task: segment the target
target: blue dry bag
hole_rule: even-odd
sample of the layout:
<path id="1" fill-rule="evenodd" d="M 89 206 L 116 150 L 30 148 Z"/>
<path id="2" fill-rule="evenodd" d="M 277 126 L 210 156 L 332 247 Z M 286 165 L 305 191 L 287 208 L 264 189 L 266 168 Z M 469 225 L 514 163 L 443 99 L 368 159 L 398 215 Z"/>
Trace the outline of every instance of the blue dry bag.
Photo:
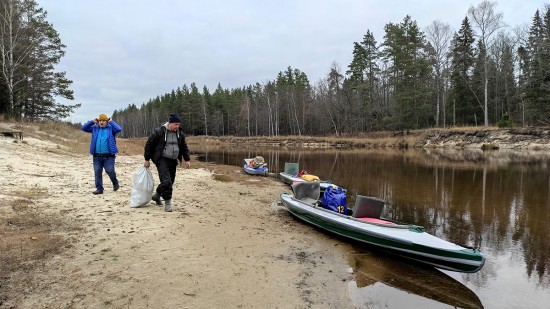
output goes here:
<path id="1" fill-rule="evenodd" d="M 321 203 L 324 208 L 343 214 L 347 214 L 348 212 L 346 204 L 346 194 L 343 188 L 333 185 L 328 187 L 325 191 L 321 200 Z"/>

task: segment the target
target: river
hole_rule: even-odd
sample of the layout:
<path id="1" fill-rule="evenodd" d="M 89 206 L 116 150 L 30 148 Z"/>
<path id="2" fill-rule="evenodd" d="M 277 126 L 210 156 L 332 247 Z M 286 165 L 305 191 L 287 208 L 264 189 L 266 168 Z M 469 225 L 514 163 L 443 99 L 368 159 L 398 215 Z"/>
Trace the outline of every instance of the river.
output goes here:
<path id="1" fill-rule="evenodd" d="M 525 155 L 519 152 L 497 152 L 437 150 L 378 150 L 356 149 L 350 150 L 253 147 L 211 147 L 194 145 L 192 151 L 200 160 L 242 167 L 244 159 L 262 155 L 274 175 L 283 171 L 286 162 L 299 163 L 299 168 L 346 188 L 348 193 L 348 207 L 353 207 L 355 194 L 374 196 L 387 200 L 385 217 L 396 220 L 424 226 L 427 232 L 453 242 L 479 248 L 487 258 L 485 265 L 481 271 L 471 274 L 458 273 L 424 268 L 359 247 L 349 253 L 349 263 L 356 280 L 349 283 L 348 290 L 356 306 L 374 308 L 450 308 L 454 307 L 475 308 L 548 308 L 550 301 L 550 229 L 546 223 L 550 221 L 550 159 L 542 155 Z"/>

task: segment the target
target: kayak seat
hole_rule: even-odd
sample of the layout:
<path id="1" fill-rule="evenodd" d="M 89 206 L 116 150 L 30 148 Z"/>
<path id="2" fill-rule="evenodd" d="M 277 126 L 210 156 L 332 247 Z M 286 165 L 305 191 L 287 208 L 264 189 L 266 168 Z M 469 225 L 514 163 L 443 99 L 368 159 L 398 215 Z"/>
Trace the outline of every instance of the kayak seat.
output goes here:
<path id="1" fill-rule="evenodd" d="M 291 185 L 292 190 L 296 199 L 300 200 L 309 204 L 313 204 L 317 203 L 320 197 L 320 183 L 317 181 L 308 182 L 304 181 L 302 182 L 296 182 Z"/>
<path id="2" fill-rule="evenodd" d="M 297 163 L 285 162 L 284 172 L 293 176 L 298 174 L 299 170 L 299 163 Z"/>
<path id="3" fill-rule="evenodd" d="M 385 201 L 377 198 L 359 195 L 357 195 L 354 208 L 353 207 L 353 212 L 352 216 L 355 218 L 380 218 L 385 205 Z"/>
<path id="4" fill-rule="evenodd" d="M 396 223 L 389 221 L 381 219 L 375 218 L 370 218 L 365 217 L 361 218 L 356 218 L 356 219 L 367 222 L 379 224 L 390 225 L 396 225 Z"/>

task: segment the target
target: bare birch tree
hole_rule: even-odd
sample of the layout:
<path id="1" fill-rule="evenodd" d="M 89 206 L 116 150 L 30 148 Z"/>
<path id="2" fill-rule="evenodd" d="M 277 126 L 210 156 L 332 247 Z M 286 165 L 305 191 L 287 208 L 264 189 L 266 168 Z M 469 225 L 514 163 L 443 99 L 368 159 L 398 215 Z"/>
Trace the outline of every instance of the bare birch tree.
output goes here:
<path id="1" fill-rule="evenodd" d="M 272 85 L 269 81 L 264 87 L 264 89 L 266 100 L 267 106 L 268 128 L 268 136 L 275 136 L 275 125 L 274 121 L 275 117 L 274 112 L 275 114 L 275 109 L 271 101 L 271 93 Z"/>
<path id="2" fill-rule="evenodd" d="M 445 127 L 445 110 L 448 86 L 449 82 L 449 75 L 444 73 L 449 71 L 449 60 L 448 56 L 451 38 L 452 38 L 452 33 L 449 25 L 438 20 L 429 25 L 426 31 L 426 36 L 428 41 L 432 48 L 432 54 L 436 83 L 436 113 L 435 117 L 436 123 L 436 127 L 439 127 L 439 122 L 441 118 L 443 119 L 443 127 Z M 441 109 L 443 109 L 443 118 L 441 115 Z"/>
<path id="3" fill-rule="evenodd" d="M 492 35 L 499 29 L 504 26 L 502 19 L 503 19 L 502 13 L 496 13 L 495 10 L 496 2 L 485 0 L 477 6 L 471 6 L 468 11 L 470 18 L 480 31 L 479 39 L 484 49 L 487 50 L 489 43 L 490 45 Z M 484 111 L 484 125 L 489 126 L 488 115 L 488 60 L 486 55 L 483 64 L 484 70 L 483 74 L 484 82 L 484 103 L 483 107 Z"/>
<path id="4" fill-rule="evenodd" d="M 2 0 L 0 3 L 0 42 L 1 72 L 2 79 L 8 91 L 8 104 L 6 110 L 8 115 L 15 116 L 15 101 L 14 92 L 17 85 L 25 80 L 25 75 L 20 72 L 23 68 L 25 62 L 31 55 L 33 48 L 32 42 L 28 40 L 28 37 L 25 32 L 26 30 L 22 22 L 25 15 L 24 7 L 20 1 L 14 0 Z"/>
<path id="5" fill-rule="evenodd" d="M 245 101 L 244 101 L 246 113 L 247 129 L 247 136 L 251 136 L 251 132 L 250 127 L 251 127 L 250 120 L 250 100 L 248 95 L 245 91 Z"/>
<path id="6" fill-rule="evenodd" d="M 203 88 L 202 105 L 202 113 L 204 125 L 204 135 L 208 136 L 208 113 L 209 115 L 208 100 L 209 94 L 208 89 L 205 85 Z"/>

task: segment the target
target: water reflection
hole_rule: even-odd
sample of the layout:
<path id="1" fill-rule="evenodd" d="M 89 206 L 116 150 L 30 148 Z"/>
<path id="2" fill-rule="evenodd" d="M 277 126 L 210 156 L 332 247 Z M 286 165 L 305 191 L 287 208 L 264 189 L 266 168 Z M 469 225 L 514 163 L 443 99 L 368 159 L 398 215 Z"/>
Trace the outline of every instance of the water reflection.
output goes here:
<path id="1" fill-rule="evenodd" d="M 300 167 L 348 189 L 350 206 L 356 194 L 377 196 L 389 202 L 385 216 L 395 220 L 423 225 L 429 233 L 457 243 L 480 248 L 487 257 L 487 262 L 481 272 L 461 276 L 461 282 L 470 284 L 487 307 L 508 306 L 517 302 L 510 295 L 521 294 L 538 304 L 550 304 L 550 230 L 547 224 L 550 220 L 550 154 L 540 153 L 534 155 L 523 152 L 444 151 L 436 150 L 423 151 L 361 150 L 306 150 L 273 148 L 230 147 L 226 148 L 193 149 L 203 160 L 242 167 L 243 158 L 263 155 L 272 172 L 284 171 L 284 162 L 298 162 Z M 519 308 L 527 303 L 518 302 Z"/>
<path id="2" fill-rule="evenodd" d="M 405 263 L 388 256 L 370 252 L 364 252 L 360 250 L 349 255 L 349 263 L 355 280 L 348 283 L 348 288 L 355 306 L 373 308 L 379 307 L 390 308 L 441 308 L 445 305 L 461 308 L 483 308 L 481 301 L 474 292 L 454 278 L 432 267 Z"/>

